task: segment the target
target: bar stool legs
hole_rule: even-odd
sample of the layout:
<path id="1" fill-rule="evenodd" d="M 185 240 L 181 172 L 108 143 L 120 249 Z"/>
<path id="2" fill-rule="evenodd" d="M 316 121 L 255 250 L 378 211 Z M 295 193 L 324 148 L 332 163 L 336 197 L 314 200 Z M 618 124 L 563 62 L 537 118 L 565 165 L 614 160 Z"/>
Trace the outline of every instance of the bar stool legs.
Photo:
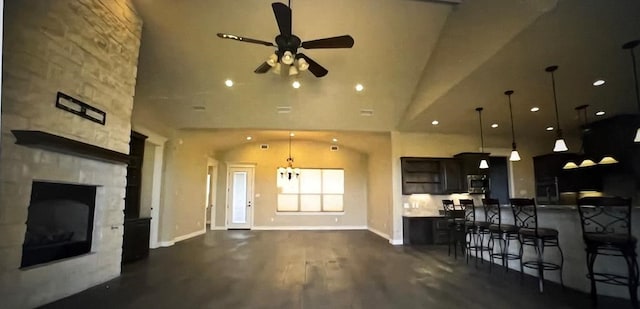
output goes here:
<path id="1" fill-rule="evenodd" d="M 523 261 L 520 266 L 521 270 L 521 283 L 523 282 L 524 276 L 524 267 L 536 269 L 538 274 L 539 293 L 543 293 L 544 289 L 544 272 L 546 271 L 559 270 L 560 284 L 564 290 L 563 274 L 564 258 L 562 250 L 559 244 L 559 239 L 557 237 L 546 239 L 541 237 L 539 238 L 525 238 L 521 239 L 523 245 L 528 245 L 533 246 L 536 253 L 536 259 L 533 261 Z M 545 247 L 557 247 L 560 257 L 560 263 L 558 264 L 545 261 L 544 258 Z M 521 258 L 523 253 L 523 246 L 521 246 L 520 250 Z"/>

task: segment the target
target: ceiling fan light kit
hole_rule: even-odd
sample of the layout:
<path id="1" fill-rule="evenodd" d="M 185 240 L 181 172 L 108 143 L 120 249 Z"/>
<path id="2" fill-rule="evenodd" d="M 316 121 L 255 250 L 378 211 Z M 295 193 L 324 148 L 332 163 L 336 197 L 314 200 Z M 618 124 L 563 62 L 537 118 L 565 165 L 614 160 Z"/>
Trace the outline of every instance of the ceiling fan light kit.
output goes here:
<path id="1" fill-rule="evenodd" d="M 275 54 L 271 55 L 267 61 L 259 66 L 254 72 L 259 74 L 263 74 L 270 70 L 276 74 L 280 74 L 281 70 L 278 65 L 280 63 L 291 66 L 289 69 L 289 75 L 295 75 L 300 71 L 305 71 L 308 69 L 315 77 L 324 77 L 329 71 L 307 56 L 297 51 L 299 48 L 310 49 L 345 48 L 351 48 L 355 44 L 353 39 L 350 35 L 345 35 L 302 42 L 299 37 L 292 34 L 292 12 L 289 6 L 283 3 L 277 2 L 273 2 L 272 7 L 280 32 L 275 38 L 276 45 L 270 42 L 223 33 L 218 33 L 217 36 L 223 39 L 230 39 L 242 42 L 264 45 L 264 46 L 277 47 Z"/>

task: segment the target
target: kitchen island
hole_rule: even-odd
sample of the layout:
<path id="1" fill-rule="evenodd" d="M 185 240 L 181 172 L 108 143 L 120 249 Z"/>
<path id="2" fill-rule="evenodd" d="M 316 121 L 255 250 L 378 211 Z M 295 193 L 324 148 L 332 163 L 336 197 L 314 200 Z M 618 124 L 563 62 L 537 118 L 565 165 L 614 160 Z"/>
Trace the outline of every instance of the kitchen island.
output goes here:
<path id="1" fill-rule="evenodd" d="M 563 277 L 565 286 L 586 292 L 590 292 L 590 281 L 586 278 L 587 270 L 585 247 L 582 237 L 581 223 L 576 205 L 537 205 L 539 227 L 558 229 L 560 245 L 564 255 Z M 628 270 L 623 258 L 619 257 L 598 256 L 594 270 L 611 273 L 626 274 Z M 625 298 L 629 298 L 628 289 L 624 286 L 617 286 L 597 283 L 597 294 Z M 631 231 L 633 236 L 640 239 L 640 206 L 634 206 L 632 212 L 632 224 Z M 503 205 L 501 213 L 504 224 L 514 224 L 513 215 L 510 205 Z M 560 262 L 560 255 L 556 247 L 545 248 L 545 259 L 554 262 Z M 523 258 L 525 261 L 535 259 L 536 254 L 534 248 L 530 246 L 525 246 Z M 559 283 L 559 271 L 546 271 L 545 279 Z M 519 260 L 509 261 L 509 268 L 520 271 Z M 476 206 L 477 220 L 484 220 L 484 212 L 481 207 Z M 513 253 L 517 253 L 519 248 L 519 242 L 511 242 L 509 250 Z M 526 273 L 537 277 L 537 270 L 525 268 Z M 483 258 L 489 261 L 489 257 L 485 252 Z"/>

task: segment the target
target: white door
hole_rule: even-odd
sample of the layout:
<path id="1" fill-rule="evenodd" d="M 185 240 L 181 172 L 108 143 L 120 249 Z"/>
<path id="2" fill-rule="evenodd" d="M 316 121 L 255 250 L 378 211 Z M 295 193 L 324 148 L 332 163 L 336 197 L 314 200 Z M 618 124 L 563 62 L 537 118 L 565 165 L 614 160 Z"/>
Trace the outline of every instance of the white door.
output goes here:
<path id="1" fill-rule="evenodd" d="M 251 166 L 230 166 L 228 176 L 227 214 L 227 228 L 232 229 L 250 229 L 252 222 L 253 196 L 253 182 L 254 168 Z"/>

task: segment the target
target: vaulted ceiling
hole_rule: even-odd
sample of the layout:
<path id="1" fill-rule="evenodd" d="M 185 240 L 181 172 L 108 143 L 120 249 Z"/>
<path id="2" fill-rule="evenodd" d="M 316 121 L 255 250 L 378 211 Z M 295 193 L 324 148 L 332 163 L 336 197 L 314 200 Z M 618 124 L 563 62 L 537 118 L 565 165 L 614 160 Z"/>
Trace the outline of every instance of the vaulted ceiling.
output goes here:
<path id="1" fill-rule="evenodd" d="M 144 22 L 135 104 L 138 113 L 154 113 L 177 128 L 343 131 L 413 131 L 470 134 L 477 134 L 478 124 L 475 107 L 484 106 L 485 132 L 489 135 L 510 136 L 508 103 L 503 91 L 513 89 L 514 115 L 517 135 L 540 137 L 551 134 L 543 129 L 554 124 L 553 101 L 550 75 L 543 70 L 547 65 L 560 65 L 556 76 L 561 125 L 570 131 L 580 124 L 574 106 L 589 103 L 591 118 L 596 110 L 606 110 L 606 116 L 636 111 L 630 53 L 621 49 L 623 43 L 640 38 L 640 0 L 467 0 L 455 5 L 446 1 L 388 0 L 292 0 L 293 33 L 305 40 L 348 34 L 356 40 L 352 49 L 304 50 L 306 54 L 330 71 L 323 79 L 304 71 L 294 77 L 252 73 L 273 52 L 273 48 L 216 38 L 216 32 L 224 32 L 270 41 L 279 33 L 269 1 L 249 0 L 186 0 L 177 4 L 171 0 L 133 0 Z M 277 107 L 291 106 L 291 113 L 277 113 Z M 604 79 L 606 84 L 599 87 L 591 86 L 595 79 Z M 361 116 L 362 109 L 373 110 L 373 116 Z M 364 91 L 356 92 L 353 87 L 358 83 L 364 84 Z M 226 78 L 235 81 L 233 88 L 223 85 Z M 293 80 L 301 81 L 300 89 L 290 87 Z M 528 111 L 537 105 L 541 111 L 534 113 Z M 500 125 L 495 130 L 489 127 L 493 122 Z M 436 127 L 430 123 L 434 120 L 440 121 Z"/>

